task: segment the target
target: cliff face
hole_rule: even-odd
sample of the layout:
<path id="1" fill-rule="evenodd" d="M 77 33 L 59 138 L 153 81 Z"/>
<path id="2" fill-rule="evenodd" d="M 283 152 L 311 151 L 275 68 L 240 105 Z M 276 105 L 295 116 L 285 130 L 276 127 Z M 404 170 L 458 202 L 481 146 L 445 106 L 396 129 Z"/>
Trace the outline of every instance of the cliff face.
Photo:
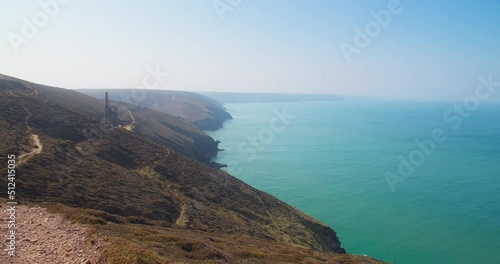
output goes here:
<path id="1" fill-rule="evenodd" d="M 187 155 L 200 161 L 206 164 L 211 164 L 211 158 L 217 155 L 218 147 L 219 142 L 210 137 L 193 125 L 185 121 L 184 119 L 143 107 L 134 107 L 132 108 L 126 107 L 125 110 L 130 111 L 129 118 L 125 121 L 129 123 L 134 122 L 132 126 L 132 131 L 142 137 L 167 146 L 180 153 Z M 134 121 L 132 121 L 130 116 L 134 116 Z"/>
<path id="2" fill-rule="evenodd" d="M 200 119 L 192 119 L 193 124 L 202 130 L 207 130 L 211 131 L 216 130 L 223 127 L 223 123 L 228 120 L 232 120 L 232 116 L 221 106 L 217 105 L 207 106 L 207 114 L 204 118 Z"/>
<path id="3" fill-rule="evenodd" d="M 179 117 L 194 125 L 201 130 L 216 130 L 222 127 L 223 123 L 228 120 L 233 119 L 223 106 L 213 99 L 198 94 L 180 91 L 158 90 L 148 90 L 118 89 L 109 91 L 110 98 L 117 101 L 128 102 L 145 107 L 177 117 Z M 105 90 L 95 89 L 80 89 L 78 91 L 99 99 L 103 99 Z M 140 93 L 140 96 L 135 94 Z"/>
<path id="4" fill-rule="evenodd" d="M 257 263 L 270 263 L 265 258 L 276 259 L 265 249 L 289 250 L 279 256 L 293 255 L 289 262 L 298 263 L 316 255 L 310 264 L 325 260 L 338 261 L 337 255 L 328 253 L 345 253 L 337 236 L 332 229 L 273 197 L 252 187 L 224 172 L 213 168 L 196 160 L 184 145 L 212 148 L 217 144 L 202 138 L 192 126 L 175 117 L 140 107 L 127 110 L 133 122 L 127 127 L 102 125 L 100 118 L 93 118 L 100 113 L 84 102 L 88 97 L 49 88 L 50 93 L 35 85 L 21 81 L 0 79 L 0 154 L 2 158 L 13 153 L 18 156 L 33 149 L 32 135 L 37 135 L 44 149 L 17 166 L 16 186 L 20 186 L 15 193 L 25 202 L 48 202 L 80 209 L 65 209 L 74 218 L 99 225 L 99 229 L 105 234 L 117 238 L 109 252 L 125 252 L 135 255 L 134 260 L 149 263 L 153 257 L 167 262 L 163 256 L 177 256 L 184 261 L 195 263 L 215 258 L 225 263 L 235 263 L 239 259 L 247 259 Z M 233 250 L 235 243 L 247 247 L 244 251 Z M 125 121 L 126 115 L 118 112 L 118 116 Z M 6 177 L 0 179 L 0 184 L 6 185 Z M 176 234 L 174 238 L 166 238 L 167 234 Z M 118 253 L 106 258 L 124 255 Z M 134 239 L 125 239 L 133 234 Z M 0 172 L 6 174 L 4 166 Z M 146 249 L 141 244 L 150 245 Z"/>

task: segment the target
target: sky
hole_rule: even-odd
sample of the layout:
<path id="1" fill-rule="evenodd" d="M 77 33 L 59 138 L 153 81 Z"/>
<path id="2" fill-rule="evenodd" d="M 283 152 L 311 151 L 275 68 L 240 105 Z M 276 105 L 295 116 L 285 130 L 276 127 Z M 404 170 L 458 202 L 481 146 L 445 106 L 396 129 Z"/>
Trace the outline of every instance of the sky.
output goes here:
<path id="1" fill-rule="evenodd" d="M 500 80 L 500 0 L 457 1 L 407 0 L 326 0 L 322 1 L 276 0 L 123 0 L 119 1 L 77 0 L 0 0 L 0 73 L 39 83 L 72 89 L 83 88 L 143 88 L 197 91 L 307 93 L 440 99 L 459 98 L 471 93 L 478 84 L 478 77 L 492 74 L 494 80 Z"/>

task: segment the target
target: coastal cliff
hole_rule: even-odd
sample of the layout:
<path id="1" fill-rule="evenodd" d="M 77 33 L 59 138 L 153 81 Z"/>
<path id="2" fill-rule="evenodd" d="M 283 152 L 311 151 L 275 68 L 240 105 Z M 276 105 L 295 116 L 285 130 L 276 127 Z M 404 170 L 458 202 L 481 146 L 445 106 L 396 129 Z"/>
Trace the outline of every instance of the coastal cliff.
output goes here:
<path id="1" fill-rule="evenodd" d="M 332 229 L 272 196 L 256 189 L 228 174 L 201 162 L 192 148 L 199 148 L 205 156 L 216 147 L 217 141 L 204 140 L 198 129 L 181 118 L 142 107 L 116 104 L 116 116 L 107 118 L 105 122 L 124 122 L 113 124 L 102 122 L 102 101 L 68 90 L 43 86 L 12 78 L 2 77 L 0 81 L 0 155 L 4 157 L 13 153 L 17 156 L 32 152 L 16 169 L 17 197 L 24 203 L 37 203 L 73 221 L 90 225 L 99 236 L 108 237 L 110 242 L 99 258 L 104 263 L 166 263 L 174 261 L 197 263 L 212 261 L 219 263 L 284 263 L 382 263 L 373 259 L 346 254 L 336 234 Z M 0 178 L 0 184 L 6 184 L 6 178 Z M 6 174 L 4 167 L 0 172 Z"/>
<path id="2" fill-rule="evenodd" d="M 103 99 L 105 91 L 109 91 L 110 99 L 117 101 L 126 102 L 133 104 L 138 105 L 174 116 L 179 117 L 194 125 L 201 130 L 216 130 L 222 127 L 223 123 L 233 118 L 218 101 L 199 94 L 181 91 L 159 90 L 154 90 L 118 89 L 109 90 L 97 89 L 79 89 L 77 91 L 99 99 Z"/>

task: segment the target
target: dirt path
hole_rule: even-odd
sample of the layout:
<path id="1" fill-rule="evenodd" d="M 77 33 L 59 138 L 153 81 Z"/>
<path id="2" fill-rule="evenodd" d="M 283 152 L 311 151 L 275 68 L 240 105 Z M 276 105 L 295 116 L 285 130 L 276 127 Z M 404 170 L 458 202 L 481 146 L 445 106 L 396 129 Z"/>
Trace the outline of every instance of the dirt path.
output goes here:
<path id="1" fill-rule="evenodd" d="M 29 94 L 32 95 L 36 95 L 34 94 L 39 95 L 39 92 L 34 88 L 30 85 L 26 83 L 26 86 L 32 90 L 33 91 Z"/>
<path id="2" fill-rule="evenodd" d="M 186 220 L 185 215 L 186 209 L 186 205 L 183 205 L 180 213 L 178 218 L 177 218 L 175 223 L 177 224 L 175 225 L 179 225 L 183 226 L 187 223 L 185 223 Z"/>
<path id="3" fill-rule="evenodd" d="M 37 134 L 31 134 L 31 136 L 34 142 L 34 147 L 31 152 L 21 155 L 18 158 L 18 165 L 20 165 L 24 163 L 30 159 L 35 155 L 40 154 L 43 148 L 43 146 Z M 26 132 L 30 134 L 31 128 L 29 125 L 29 119 L 31 114 L 29 110 L 25 107 L 23 105 L 23 109 L 26 111 L 27 115 L 25 119 Z M 32 87 L 33 91 L 37 91 L 33 89 Z"/>
<path id="4" fill-rule="evenodd" d="M 41 153 L 43 149 L 43 146 L 38 136 L 39 135 L 33 134 L 30 136 L 33 138 L 35 145 L 31 152 L 21 155 L 18 158 L 18 166 L 26 162 L 33 157 L 33 156 Z"/>
<path id="5" fill-rule="evenodd" d="M 177 199 L 181 201 L 182 205 L 181 207 L 181 211 L 178 218 L 177 218 L 175 222 L 177 225 L 184 226 L 188 220 L 185 216 L 187 205 L 183 198 L 173 189 L 172 190 L 171 186 L 166 187 L 170 190 L 170 191 Z"/>
<path id="6" fill-rule="evenodd" d="M 132 127 L 136 121 L 130 110 L 128 110 L 130 116 L 132 120 L 132 122 L 128 125 L 123 127 L 127 130 L 132 131 Z"/>
<path id="7" fill-rule="evenodd" d="M 27 130 L 25 131 L 28 133 L 29 133 L 31 129 L 29 125 L 28 124 L 29 118 L 31 114 L 29 110 L 25 107 L 23 105 L 23 109 L 26 111 L 27 115 L 25 119 L 25 125 Z"/>
<path id="8" fill-rule="evenodd" d="M 261 198 L 253 191 L 248 186 L 243 183 L 240 185 L 233 184 L 226 180 L 226 183 L 228 183 L 238 188 L 243 192 L 248 194 L 256 198 L 259 202 L 259 203 L 263 205 L 263 208 L 265 208 L 265 204 Z M 269 211 L 270 210 L 265 209 L 266 212 L 269 217 L 277 229 L 282 231 L 282 230 L 278 224 L 276 222 L 273 216 Z"/>
<path id="9" fill-rule="evenodd" d="M 12 257 L 8 256 L 6 251 L 1 250 L 0 263 L 26 264 L 47 263 L 59 263 L 63 264 L 70 263 L 79 263 L 91 264 L 96 263 L 102 250 L 106 243 L 107 238 L 103 237 L 99 238 L 91 235 L 91 229 L 85 226 L 77 224 L 72 224 L 57 214 L 48 213 L 45 208 L 35 207 L 22 206 L 16 206 L 16 256 Z M 0 215 L 1 230 L 5 236 L 8 232 L 7 223 L 9 220 L 9 213 L 6 207 L 2 205 Z M 88 236 L 92 237 L 93 244 L 87 240 Z"/>

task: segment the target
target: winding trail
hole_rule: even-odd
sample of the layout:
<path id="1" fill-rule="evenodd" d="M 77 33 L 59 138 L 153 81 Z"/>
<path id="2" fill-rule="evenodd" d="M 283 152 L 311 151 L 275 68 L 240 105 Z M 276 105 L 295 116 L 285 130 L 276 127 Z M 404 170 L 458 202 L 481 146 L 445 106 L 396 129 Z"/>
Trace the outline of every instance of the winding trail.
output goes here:
<path id="1" fill-rule="evenodd" d="M 128 125 L 124 126 L 125 129 L 129 131 L 132 131 L 132 127 L 136 121 L 130 110 L 128 110 L 130 116 L 132 120 L 132 122 Z"/>
<path id="2" fill-rule="evenodd" d="M 33 138 L 35 145 L 31 152 L 21 155 L 18 158 L 18 165 L 20 165 L 26 162 L 34 156 L 41 153 L 43 149 L 43 145 L 41 143 L 38 135 L 34 134 L 32 134 L 31 137 Z"/>
<path id="3" fill-rule="evenodd" d="M 33 139 L 35 145 L 31 152 L 18 156 L 18 165 L 20 165 L 26 162 L 34 156 L 41 153 L 43 149 L 43 146 L 37 134 L 31 134 L 31 138 Z M 25 119 L 26 132 L 30 134 L 31 128 L 28 123 L 29 123 L 29 118 L 31 114 L 29 110 L 25 107 L 23 105 L 23 109 L 26 111 L 27 115 Z"/>
<path id="4" fill-rule="evenodd" d="M 275 220 L 273 216 L 265 206 L 264 206 L 265 204 L 261 198 L 253 191 L 247 186 L 243 183 L 240 186 L 240 190 L 241 190 L 246 193 L 254 196 L 263 206 L 267 214 L 275 226 L 278 230 L 283 231 L 280 227 Z"/>
<path id="5" fill-rule="evenodd" d="M 28 126 L 28 121 L 31 114 L 30 112 L 27 108 L 23 106 L 23 109 L 26 111 L 27 115 L 25 119 L 25 125 L 27 129 L 26 132 L 29 133 L 31 129 L 29 125 Z"/>
<path id="6" fill-rule="evenodd" d="M 178 217 L 175 222 L 176 225 L 185 226 L 185 221 L 188 221 L 185 216 L 186 211 L 187 207 L 187 204 L 181 195 L 180 195 L 169 185 L 167 187 L 172 194 L 181 202 L 181 212 L 180 212 Z"/>
<path id="7" fill-rule="evenodd" d="M 186 209 L 186 205 L 184 205 L 186 204 L 182 205 L 182 208 L 178 218 L 177 219 L 175 223 L 177 225 L 183 226 L 185 225 L 184 221 L 186 221 L 185 216 Z"/>
<path id="8" fill-rule="evenodd" d="M 32 90 L 33 91 L 29 94 L 32 95 L 39 95 L 39 92 L 29 84 L 27 83 L 25 83 L 26 86 Z"/>

